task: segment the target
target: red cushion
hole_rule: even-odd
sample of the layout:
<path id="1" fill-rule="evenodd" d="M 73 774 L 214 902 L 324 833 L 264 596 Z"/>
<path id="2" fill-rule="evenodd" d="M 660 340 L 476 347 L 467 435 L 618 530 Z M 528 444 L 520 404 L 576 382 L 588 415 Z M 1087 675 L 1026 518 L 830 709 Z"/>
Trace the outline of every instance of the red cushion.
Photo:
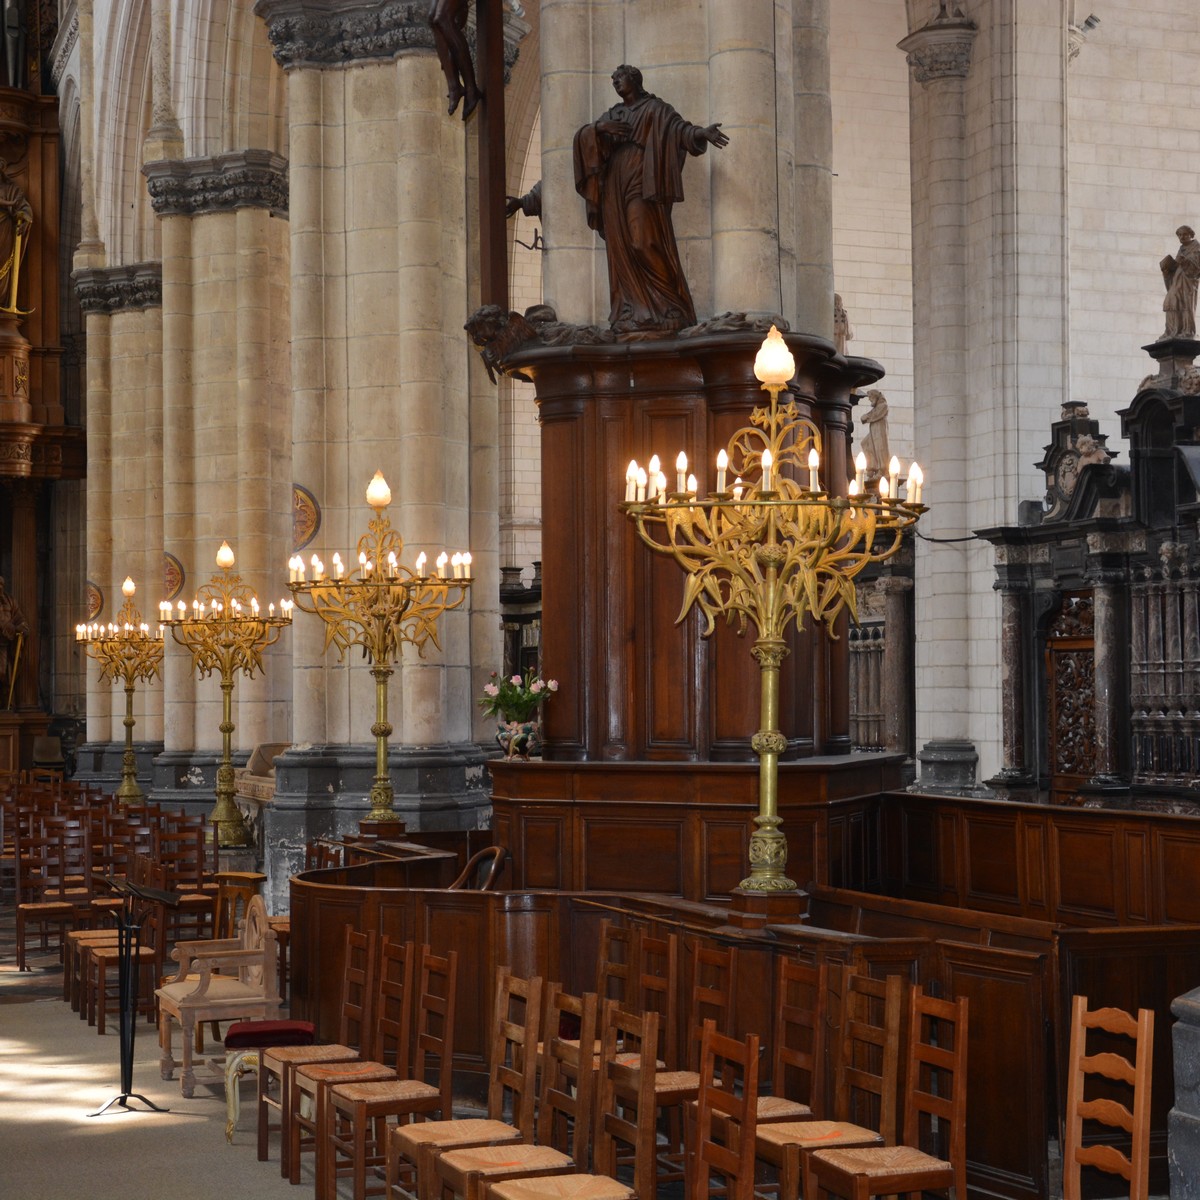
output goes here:
<path id="1" fill-rule="evenodd" d="M 297 1020 L 238 1021 L 229 1027 L 224 1039 L 224 1045 L 227 1050 L 281 1046 L 309 1045 L 315 1041 L 315 1026 L 312 1022 Z"/>

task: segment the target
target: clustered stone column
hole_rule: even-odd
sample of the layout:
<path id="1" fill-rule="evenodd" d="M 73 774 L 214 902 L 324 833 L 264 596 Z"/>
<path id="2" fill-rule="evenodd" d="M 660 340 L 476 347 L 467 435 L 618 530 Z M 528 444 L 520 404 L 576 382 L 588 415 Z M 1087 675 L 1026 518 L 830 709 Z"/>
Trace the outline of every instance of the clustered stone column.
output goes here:
<path id="1" fill-rule="evenodd" d="M 287 161 L 269 149 L 250 148 L 212 157 L 162 159 L 144 165 L 151 200 L 162 227 L 163 265 L 162 352 L 163 465 L 162 480 L 162 548 L 181 564 L 185 579 L 180 598 L 187 600 L 215 571 L 215 553 L 224 540 L 235 549 L 238 573 L 264 600 L 283 591 L 283 573 L 291 545 L 288 515 L 291 508 L 291 396 L 286 362 L 278 349 L 288 343 L 288 296 L 273 278 L 269 263 L 287 261 Z M 164 752 L 156 762 L 155 795 L 185 801 L 200 792 L 208 800 L 220 746 L 221 700 L 213 681 L 195 682 L 187 655 L 169 651 L 163 664 L 168 704 Z M 277 666 L 238 688 L 235 722 L 243 754 L 256 743 L 287 741 L 289 722 L 280 701 L 288 697 L 287 647 L 269 652 Z"/>
<path id="2" fill-rule="evenodd" d="M 162 284 L 160 263 L 142 263 L 123 267 L 77 269 L 73 278 L 87 328 L 89 469 L 88 474 L 87 575 L 103 605 L 96 619 L 108 621 L 121 605 L 120 583 L 129 574 L 139 588 L 139 606 L 149 620 L 160 597 L 163 577 L 162 456 Z M 124 736 L 122 703 L 113 700 L 113 686 L 87 670 L 88 743 L 80 757 L 82 775 L 104 781 L 119 779 Z M 158 685 L 149 685 L 137 691 L 138 754 L 144 758 L 160 749 L 163 736 L 163 691 Z"/>

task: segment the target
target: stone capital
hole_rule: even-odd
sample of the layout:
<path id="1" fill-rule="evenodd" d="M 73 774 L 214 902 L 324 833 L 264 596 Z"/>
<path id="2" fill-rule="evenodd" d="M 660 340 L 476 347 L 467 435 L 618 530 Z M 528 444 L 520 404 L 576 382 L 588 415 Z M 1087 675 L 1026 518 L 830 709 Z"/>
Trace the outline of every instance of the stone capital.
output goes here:
<path id="1" fill-rule="evenodd" d="M 434 52 L 435 46 L 428 18 L 428 0 L 417 3 L 392 0 L 255 0 L 254 13 L 264 20 L 276 60 L 284 68 L 335 69 L 370 61 L 390 61 L 405 52 L 419 51 Z M 518 45 L 531 27 L 505 5 L 504 17 L 505 81 L 518 56 Z M 474 46 L 474 9 L 468 21 L 467 39 Z"/>
<path id="2" fill-rule="evenodd" d="M 162 307 L 162 263 L 148 262 L 124 266 L 78 269 L 72 275 L 81 309 L 85 314 L 94 313 L 111 314 L 117 312 Z"/>
<path id="3" fill-rule="evenodd" d="M 966 78 L 970 70 L 972 46 L 978 30 L 974 22 L 964 19 L 935 21 L 898 42 L 898 47 L 906 53 L 909 67 L 915 81 L 924 85 L 941 79 Z"/>
<path id="4" fill-rule="evenodd" d="M 142 169 L 156 216 L 196 214 L 231 211 L 244 207 L 266 208 L 275 216 L 288 216 L 288 161 L 273 152 L 260 149 L 244 149 L 213 157 L 186 159 L 166 159 L 146 163 Z"/>

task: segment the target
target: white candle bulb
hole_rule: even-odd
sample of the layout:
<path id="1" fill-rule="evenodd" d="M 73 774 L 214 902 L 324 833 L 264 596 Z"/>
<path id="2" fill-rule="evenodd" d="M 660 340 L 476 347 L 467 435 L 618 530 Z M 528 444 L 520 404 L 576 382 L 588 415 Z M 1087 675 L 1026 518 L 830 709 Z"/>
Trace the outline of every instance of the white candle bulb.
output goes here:
<path id="1" fill-rule="evenodd" d="M 776 327 L 772 325 L 757 354 L 754 366 L 754 375 L 767 387 L 781 387 L 789 381 L 795 373 L 795 361 Z"/>
<path id="2" fill-rule="evenodd" d="M 344 570 L 344 566 L 339 553 L 335 551 L 332 557 L 332 561 L 335 572 L 335 578 L 339 580 L 343 578 Z"/>
<path id="3" fill-rule="evenodd" d="M 688 460 L 685 452 L 681 451 L 676 460 L 677 482 L 676 492 L 683 492 L 687 489 Z"/>
<path id="4" fill-rule="evenodd" d="M 462 574 L 461 553 L 455 552 L 451 558 L 452 577 L 456 579 L 460 579 Z"/>
<path id="5" fill-rule="evenodd" d="M 646 502 L 647 496 L 648 475 L 646 470 L 639 468 L 637 479 L 636 499 L 638 503 L 642 503 Z"/>
<path id="6" fill-rule="evenodd" d="M 819 453 L 815 446 L 810 448 L 807 462 L 809 474 L 809 487 L 812 492 L 820 492 L 819 469 Z"/>
<path id="7" fill-rule="evenodd" d="M 665 473 L 660 471 L 657 476 L 656 489 L 656 497 L 660 503 L 666 501 L 667 491 L 667 479 Z"/>
<path id="8" fill-rule="evenodd" d="M 416 560 L 415 571 L 418 577 L 424 576 L 427 559 L 426 553 L 423 550 L 418 556 Z"/>
<path id="9" fill-rule="evenodd" d="M 358 558 L 360 573 L 361 576 L 365 577 L 368 569 L 367 564 L 367 558 L 365 552 L 360 552 Z"/>
<path id="10" fill-rule="evenodd" d="M 850 498 L 853 499 L 859 495 L 860 491 L 859 483 L 857 479 L 849 481 L 848 488 L 848 493 Z"/>
<path id="11" fill-rule="evenodd" d="M 889 497 L 892 499 L 898 499 L 898 480 L 900 468 L 900 463 L 898 457 L 893 455 L 890 460 L 888 467 L 889 491 Z"/>
<path id="12" fill-rule="evenodd" d="M 881 476 L 879 480 L 879 492 L 882 500 L 887 500 L 890 496 L 889 482 L 887 476 Z"/>
<path id="13" fill-rule="evenodd" d="M 856 481 L 860 490 L 863 488 L 867 463 L 867 459 L 864 451 L 860 450 L 855 460 L 856 476 Z"/>
<path id="14" fill-rule="evenodd" d="M 233 552 L 227 541 L 223 541 L 216 555 L 216 563 L 218 567 L 227 570 L 233 567 L 235 562 L 235 557 Z"/>
<path id="15" fill-rule="evenodd" d="M 732 491 L 734 502 L 740 502 L 744 488 L 743 482 L 740 476 L 734 478 L 735 479 Z"/>
<path id="16" fill-rule="evenodd" d="M 723 447 L 718 453 L 716 461 L 717 472 L 716 481 L 716 493 L 723 493 L 726 489 L 726 474 L 728 466 L 728 454 Z"/>
<path id="17" fill-rule="evenodd" d="M 127 576 L 122 585 L 122 593 L 127 597 L 131 597 L 135 594 L 136 587 L 131 577 Z"/>
<path id="18" fill-rule="evenodd" d="M 388 558 L 388 572 L 389 578 L 395 578 L 396 574 L 396 556 L 394 551 L 389 551 Z"/>
<path id="19" fill-rule="evenodd" d="M 437 575 L 440 579 L 445 577 L 445 570 L 448 559 L 448 554 L 444 551 L 439 554 L 436 563 Z"/>
<path id="20" fill-rule="evenodd" d="M 369 505 L 378 511 L 390 504 L 391 498 L 391 492 L 381 472 L 377 470 L 366 490 L 366 498 Z"/>
<path id="21" fill-rule="evenodd" d="M 762 476 L 761 491 L 768 492 L 772 490 L 772 485 L 771 474 L 773 463 L 773 457 L 769 449 L 764 449 L 761 460 L 762 468 Z"/>
<path id="22" fill-rule="evenodd" d="M 636 460 L 631 460 L 627 468 L 625 478 L 626 485 L 625 496 L 626 503 L 636 501 L 636 495 L 637 481 L 639 469 Z"/>
<path id="23" fill-rule="evenodd" d="M 661 462 L 657 453 L 650 458 L 647 470 L 649 475 L 652 479 L 657 476 L 661 469 Z"/>
<path id="24" fill-rule="evenodd" d="M 918 463 L 914 461 L 910 469 L 908 480 L 907 497 L 910 503 L 920 504 L 924 481 L 923 472 Z"/>
<path id="25" fill-rule="evenodd" d="M 268 613 L 269 611 L 269 617 L 273 619 L 274 618 L 275 606 L 273 602 L 269 604 Z"/>
<path id="26" fill-rule="evenodd" d="M 464 578 L 471 579 L 471 568 L 473 560 L 470 551 L 463 553 L 462 559 L 464 568 L 463 572 Z"/>

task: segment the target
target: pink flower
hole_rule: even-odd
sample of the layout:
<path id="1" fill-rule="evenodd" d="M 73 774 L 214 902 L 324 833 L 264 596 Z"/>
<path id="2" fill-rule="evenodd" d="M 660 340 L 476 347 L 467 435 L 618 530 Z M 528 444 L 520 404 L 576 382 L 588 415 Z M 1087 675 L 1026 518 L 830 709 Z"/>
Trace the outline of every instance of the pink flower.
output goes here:
<path id="1" fill-rule="evenodd" d="M 520 687 L 523 683 L 521 676 L 517 675 L 513 675 L 510 680 L 510 683 L 515 686 Z"/>
<path id="2" fill-rule="evenodd" d="M 488 683 L 484 685 L 484 693 L 493 697 L 497 695 L 499 690 L 496 684 Z"/>
<path id="3" fill-rule="evenodd" d="M 538 679 L 531 684 L 530 689 L 531 693 L 535 695 L 540 693 L 545 686 L 542 680 Z"/>
<path id="4" fill-rule="evenodd" d="M 557 681 L 553 679 L 550 679 L 547 684 L 548 690 L 553 693 L 557 691 L 559 686 Z"/>

